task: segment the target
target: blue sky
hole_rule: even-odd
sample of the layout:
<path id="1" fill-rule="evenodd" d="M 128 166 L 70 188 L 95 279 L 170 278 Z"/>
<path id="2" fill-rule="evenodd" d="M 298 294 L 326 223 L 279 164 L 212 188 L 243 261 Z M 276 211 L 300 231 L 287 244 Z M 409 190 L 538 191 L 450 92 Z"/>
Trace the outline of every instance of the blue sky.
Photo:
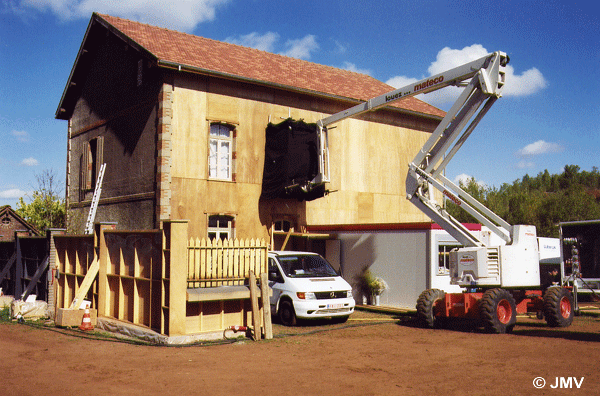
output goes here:
<path id="1" fill-rule="evenodd" d="M 63 186 L 66 172 L 67 122 L 53 118 L 92 12 L 105 13 L 218 40 L 232 42 L 331 66 L 362 72 L 395 86 L 401 86 L 497 50 L 507 52 L 511 59 L 504 97 L 497 102 L 447 168 L 447 176 L 452 179 L 469 175 L 490 186 L 510 183 L 526 174 L 533 176 L 547 169 L 551 173 L 560 173 L 566 164 L 573 164 L 590 172 L 594 166 L 600 167 L 600 15 L 593 1 L 428 1 L 330 0 L 326 1 L 212 0 L 171 0 L 166 7 L 163 0 L 4 0 L 0 8 L 0 205 L 10 204 L 15 207 L 19 197 L 30 195 L 37 185 L 35 176 L 50 169 Z M 422 98 L 445 110 L 452 104 L 453 92 Z"/>

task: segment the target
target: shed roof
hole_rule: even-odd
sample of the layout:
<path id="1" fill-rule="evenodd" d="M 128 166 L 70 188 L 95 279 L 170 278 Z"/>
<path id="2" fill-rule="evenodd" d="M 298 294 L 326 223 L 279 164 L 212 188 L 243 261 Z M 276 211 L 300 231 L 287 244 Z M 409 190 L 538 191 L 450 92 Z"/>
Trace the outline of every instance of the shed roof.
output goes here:
<path id="1" fill-rule="evenodd" d="M 31 224 L 24 219 L 14 210 L 8 205 L 0 206 L 0 225 L 0 241 L 10 241 L 14 240 L 14 231 L 23 231 L 37 236 L 42 234 Z"/>
<path id="2" fill-rule="evenodd" d="M 185 71 L 217 76 L 276 86 L 284 89 L 359 101 L 364 101 L 390 91 L 394 88 L 370 76 L 363 74 L 245 47 L 179 32 L 112 16 L 93 13 L 86 36 L 96 22 L 118 35 L 125 41 L 143 51 L 156 60 L 158 66 L 165 68 L 176 68 Z M 436 118 L 443 117 L 445 112 L 414 97 L 410 97 L 396 102 L 391 105 L 409 112 Z M 57 112 L 57 118 L 61 118 L 61 109 L 70 105 L 65 100 L 80 57 L 86 44 L 84 39 Z"/>

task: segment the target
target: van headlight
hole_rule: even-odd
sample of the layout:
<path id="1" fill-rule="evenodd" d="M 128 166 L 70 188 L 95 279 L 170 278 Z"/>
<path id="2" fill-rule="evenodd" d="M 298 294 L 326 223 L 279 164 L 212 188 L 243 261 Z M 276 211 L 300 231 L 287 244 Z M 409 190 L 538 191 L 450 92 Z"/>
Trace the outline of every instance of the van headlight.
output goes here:
<path id="1" fill-rule="evenodd" d="M 352 290 L 348 290 L 347 293 L 347 298 L 353 298 L 353 295 Z"/>
<path id="2" fill-rule="evenodd" d="M 296 292 L 297 296 L 299 299 L 314 300 L 316 299 L 315 293 L 313 292 Z"/>

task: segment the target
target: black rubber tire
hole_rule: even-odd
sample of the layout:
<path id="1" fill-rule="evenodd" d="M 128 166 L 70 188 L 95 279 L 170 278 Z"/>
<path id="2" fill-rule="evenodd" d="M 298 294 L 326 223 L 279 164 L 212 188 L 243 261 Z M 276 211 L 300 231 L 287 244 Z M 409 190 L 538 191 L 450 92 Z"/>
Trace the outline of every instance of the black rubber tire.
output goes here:
<path id="1" fill-rule="evenodd" d="M 574 317 L 574 304 L 573 297 L 570 291 L 562 287 L 551 287 L 546 290 L 543 297 L 544 303 L 544 314 L 547 324 L 552 327 L 567 327 L 571 325 Z"/>
<path id="2" fill-rule="evenodd" d="M 435 307 L 438 302 L 442 302 L 445 297 L 445 292 L 438 289 L 429 289 L 422 292 L 417 301 L 416 310 L 417 308 L 417 319 L 422 326 L 430 328 L 439 328 L 442 322 L 440 317 L 435 315 Z"/>
<path id="3" fill-rule="evenodd" d="M 294 326 L 297 324 L 297 320 L 293 305 L 289 300 L 280 301 L 278 313 L 278 317 L 281 323 L 285 326 Z"/>
<path id="4" fill-rule="evenodd" d="M 511 332 L 516 322 L 516 304 L 513 296 L 509 291 L 497 288 L 486 291 L 479 302 L 480 314 L 480 319 L 485 329 L 489 332 L 498 334 Z"/>

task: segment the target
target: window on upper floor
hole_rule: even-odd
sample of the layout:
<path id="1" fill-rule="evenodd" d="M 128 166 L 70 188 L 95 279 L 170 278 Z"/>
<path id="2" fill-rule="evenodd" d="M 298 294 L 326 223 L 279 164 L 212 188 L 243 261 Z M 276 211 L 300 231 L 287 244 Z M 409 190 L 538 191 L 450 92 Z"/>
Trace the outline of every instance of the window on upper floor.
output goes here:
<path id="1" fill-rule="evenodd" d="M 227 124 L 217 123 L 210 124 L 209 151 L 209 178 L 221 180 L 234 180 L 233 165 L 233 147 L 235 132 L 235 128 Z"/>
<path id="2" fill-rule="evenodd" d="M 235 224 L 234 217 L 229 215 L 208 215 L 208 237 L 211 241 L 215 239 L 222 239 L 220 240 L 230 239 L 234 238 L 234 226 Z"/>

